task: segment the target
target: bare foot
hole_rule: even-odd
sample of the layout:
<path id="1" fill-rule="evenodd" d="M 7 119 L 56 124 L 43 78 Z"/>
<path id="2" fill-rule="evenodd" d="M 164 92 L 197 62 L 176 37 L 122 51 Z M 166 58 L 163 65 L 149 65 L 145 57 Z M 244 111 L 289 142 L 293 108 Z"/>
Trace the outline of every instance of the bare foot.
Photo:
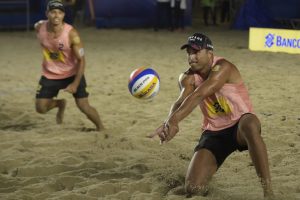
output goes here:
<path id="1" fill-rule="evenodd" d="M 96 131 L 101 131 L 105 130 L 105 128 L 101 120 L 99 119 L 98 125 L 96 125 Z"/>
<path id="2" fill-rule="evenodd" d="M 80 129 L 80 131 L 85 132 L 90 132 L 97 131 L 97 129 L 93 128 L 88 128 L 84 127 Z"/>
<path id="3" fill-rule="evenodd" d="M 275 197 L 272 191 L 267 191 L 269 192 L 264 192 L 264 199 L 267 200 L 275 200 Z"/>
<path id="4" fill-rule="evenodd" d="M 60 99 L 62 100 L 58 100 L 58 111 L 56 116 L 56 120 L 57 124 L 62 124 L 64 115 L 64 113 L 66 105 L 66 100 L 64 99 Z"/>
<path id="5" fill-rule="evenodd" d="M 99 126 L 101 127 L 96 127 L 96 131 L 100 131 L 98 132 L 105 130 L 104 126 Z"/>
<path id="6" fill-rule="evenodd" d="M 264 194 L 264 198 L 270 200 L 274 199 L 275 198 L 274 195 L 271 185 L 271 181 L 269 180 L 264 180 L 262 179 L 261 181 L 263 189 Z"/>

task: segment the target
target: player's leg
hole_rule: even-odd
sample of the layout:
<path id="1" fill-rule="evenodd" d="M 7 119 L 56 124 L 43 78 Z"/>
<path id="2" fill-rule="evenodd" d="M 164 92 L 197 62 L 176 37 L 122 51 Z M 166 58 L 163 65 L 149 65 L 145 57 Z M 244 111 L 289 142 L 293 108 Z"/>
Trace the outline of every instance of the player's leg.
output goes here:
<path id="1" fill-rule="evenodd" d="M 98 131 L 103 130 L 104 128 L 102 121 L 101 122 L 100 117 L 96 109 L 90 105 L 87 97 L 83 97 L 85 98 L 75 98 L 75 101 L 77 106 L 80 110 L 82 112 L 86 115 L 89 120 L 90 120 L 95 124 L 97 132 Z"/>
<path id="2" fill-rule="evenodd" d="M 82 112 L 86 115 L 88 119 L 92 121 L 95 125 L 96 126 L 96 130 L 99 131 L 104 129 L 104 127 L 99 115 L 96 109 L 89 104 L 88 98 L 89 94 L 86 90 L 86 81 L 84 76 L 83 76 L 77 89 L 77 93 L 73 94 L 77 106 L 80 110 Z"/>
<path id="3" fill-rule="evenodd" d="M 188 195 L 198 194 L 201 195 L 206 195 L 208 191 L 208 183 L 211 178 L 213 175 L 217 170 L 217 164 L 216 159 L 212 152 L 208 149 L 202 148 L 194 153 L 194 154 L 189 165 L 186 176 L 185 185 L 186 191 Z"/>
<path id="4" fill-rule="evenodd" d="M 273 194 L 271 186 L 271 178 L 269 168 L 266 146 L 261 136 L 261 127 L 259 119 L 255 115 L 251 114 L 246 114 L 241 117 L 239 122 L 237 136 L 237 140 L 240 146 L 248 146 L 249 153 L 255 167 L 257 174 L 261 180 L 262 185 L 264 192 L 264 196 L 272 196 Z"/>
<path id="5" fill-rule="evenodd" d="M 35 107 L 37 112 L 43 114 L 47 113 L 50 110 L 54 108 L 58 108 L 58 111 L 56 117 L 56 121 L 59 125 L 60 124 L 63 122 L 64 111 L 66 106 L 66 100 L 62 99 L 53 99 L 41 98 L 37 98 L 35 102 Z"/>
<path id="6" fill-rule="evenodd" d="M 47 113 L 50 109 L 51 110 L 55 108 L 59 108 L 56 117 L 56 121 L 59 125 L 63 122 L 63 118 L 66 105 L 66 100 L 62 99 L 52 99 L 57 96 L 58 93 L 60 88 L 58 87 L 57 86 L 57 80 L 51 80 L 46 78 L 43 75 L 39 81 L 39 84 L 36 93 L 35 107 L 37 112 L 43 114 Z"/>

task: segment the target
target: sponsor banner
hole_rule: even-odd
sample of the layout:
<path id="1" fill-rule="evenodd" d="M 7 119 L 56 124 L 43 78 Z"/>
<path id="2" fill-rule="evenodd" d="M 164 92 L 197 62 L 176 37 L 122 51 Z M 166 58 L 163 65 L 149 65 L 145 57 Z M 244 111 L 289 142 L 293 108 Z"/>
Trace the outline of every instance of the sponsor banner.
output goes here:
<path id="1" fill-rule="evenodd" d="M 279 29 L 257 28 L 252 28 L 251 26 L 249 34 L 249 49 L 255 51 L 261 51 L 282 52 L 296 54 L 300 54 L 300 31 L 295 30 Z"/>

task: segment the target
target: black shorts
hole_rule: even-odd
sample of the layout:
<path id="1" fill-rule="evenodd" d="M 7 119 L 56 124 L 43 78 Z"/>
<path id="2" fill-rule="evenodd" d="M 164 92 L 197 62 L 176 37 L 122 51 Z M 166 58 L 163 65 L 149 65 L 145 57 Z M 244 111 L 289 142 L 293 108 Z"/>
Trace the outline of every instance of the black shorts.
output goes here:
<path id="1" fill-rule="evenodd" d="M 237 133 L 239 121 L 233 126 L 222 130 L 216 131 L 205 130 L 202 134 L 198 144 L 195 148 L 194 150 L 195 152 L 203 148 L 204 148 L 212 152 L 216 159 L 218 168 L 219 168 L 227 157 L 233 152 L 237 150 L 241 151 L 248 150 L 247 146 L 242 146 L 238 144 L 237 139 Z"/>
<path id="2" fill-rule="evenodd" d="M 75 77 L 75 76 L 70 77 L 63 79 L 48 79 L 44 76 L 42 76 L 39 82 L 39 84 L 38 88 L 36 92 L 36 97 L 37 99 L 42 98 L 52 98 L 57 96 L 59 91 L 59 90 L 64 89 L 70 84 L 72 83 Z M 89 93 L 86 90 L 86 83 L 85 78 L 86 77 L 82 76 L 80 83 L 77 89 L 76 93 L 73 94 L 74 98 L 83 98 L 88 97 Z"/>

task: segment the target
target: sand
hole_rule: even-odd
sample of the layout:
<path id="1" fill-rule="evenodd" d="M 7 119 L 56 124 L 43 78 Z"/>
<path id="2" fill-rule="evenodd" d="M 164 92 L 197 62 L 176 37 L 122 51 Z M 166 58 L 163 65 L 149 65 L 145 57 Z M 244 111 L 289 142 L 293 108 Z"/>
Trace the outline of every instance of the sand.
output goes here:
<path id="1" fill-rule="evenodd" d="M 58 96 L 68 101 L 63 125 L 55 124 L 56 109 L 44 115 L 36 113 L 34 107 L 35 92 L 40 75 L 42 55 L 34 32 L 0 32 L 0 137 L 0 199 L 31 199 L 38 200 L 49 199 L 78 200 L 115 199 L 122 200 L 133 199 L 138 200 L 159 199 L 178 200 L 186 197 L 174 193 L 173 189 L 184 185 L 184 178 L 193 150 L 201 133 L 202 115 L 197 107 L 180 125 L 180 132 L 171 142 L 160 146 L 158 138 L 150 139 L 145 137 L 158 127 L 168 114 L 172 102 L 176 100 L 179 93 L 177 85 L 178 75 L 187 69 L 185 52 L 179 50 L 180 45 L 186 41 L 187 36 L 200 29 L 188 29 L 185 33 L 163 31 L 155 32 L 149 29 L 121 30 L 117 29 L 103 30 L 88 27 L 79 30 L 85 46 L 86 58 L 86 76 L 90 95 L 89 102 L 98 110 L 107 130 L 100 132 L 90 131 L 94 126 L 77 108 L 71 95 L 61 92 Z M 274 191 L 277 199 L 292 200 L 300 199 L 300 81 L 299 55 L 280 53 L 252 52 L 248 50 L 248 32 L 231 30 L 220 27 L 208 27 L 200 30 L 210 36 L 216 48 L 215 54 L 225 57 L 237 65 L 249 90 L 255 110 L 262 123 L 262 135 L 267 146 Z M 252 200 L 263 199 L 262 190 L 253 165 L 247 152 L 235 152 L 225 162 L 212 179 L 208 196 L 204 197 L 196 196 L 190 199 L 209 200 L 236 200 L 245 199 Z M 129 75 L 134 69 L 141 66 L 151 67 L 159 73 L 161 80 L 161 88 L 159 94 L 154 99 L 146 101 L 136 99 L 129 94 L 127 86 Z"/>

